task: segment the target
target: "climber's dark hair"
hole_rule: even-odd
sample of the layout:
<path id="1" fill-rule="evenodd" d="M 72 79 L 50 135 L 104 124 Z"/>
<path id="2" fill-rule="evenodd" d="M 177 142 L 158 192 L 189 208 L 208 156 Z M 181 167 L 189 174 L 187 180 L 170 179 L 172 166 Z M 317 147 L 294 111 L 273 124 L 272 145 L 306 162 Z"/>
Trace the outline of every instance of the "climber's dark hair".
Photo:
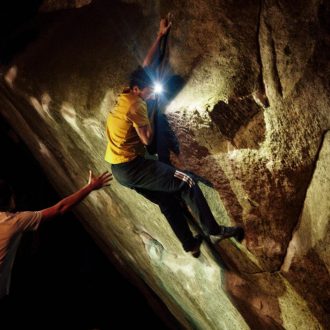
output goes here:
<path id="1" fill-rule="evenodd" d="M 151 77 L 151 72 L 148 71 L 151 71 L 140 66 L 138 68 L 131 73 L 130 78 L 129 86 L 131 89 L 135 86 L 139 87 L 141 90 L 146 87 L 152 86 L 153 85 Z"/>

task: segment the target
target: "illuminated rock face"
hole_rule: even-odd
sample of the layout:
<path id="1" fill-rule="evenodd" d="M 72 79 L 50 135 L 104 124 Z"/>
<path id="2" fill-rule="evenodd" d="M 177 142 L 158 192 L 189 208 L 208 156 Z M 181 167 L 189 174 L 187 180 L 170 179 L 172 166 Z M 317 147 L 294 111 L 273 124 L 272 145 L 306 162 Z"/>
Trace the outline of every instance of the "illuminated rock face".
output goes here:
<path id="1" fill-rule="evenodd" d="M 163 109 L 180 145 L 181 158 L 171 155 L 172 162 L 181 168 L 192 171 L 213 183 L 213 188 L 200 184 L 219 223 L 243 225 L 247 233 L 242 246 L 234 241 L 225 241 L 213 250 L 205 243 L 202 247 L 202 256 L 197 260 L 184 253 L 158 208 L 134 192 L 114 182 L 108 190 L 94 193 L 77 211 L 90 230 L 122 267 L 138 274 L 161 298 L 184 327 L 203 329 L 320 329 L 328 324 L 329 265 L 329 135 L 324 135 L 330 126 L 329 78 L 329 6 L 322 1 L 298 1 L 291 5 L 284 1 L 223 1 L 216 3 L 209 1 L 125 1 L 117 3 L 99 0 L 79 9 L 38 15 L 39 33 L 22 52 L 15 57 L 5 73 L 1 89 L 1 112 L 11 123 L 43 166 L 50 179 L 61 194 L 67 194 L 83 184 L 89 168 L 99 172 L 110 168 L 103 160 L 106 143 L 104 128 L 107 114 L 131 71 L 144 56 L 155 35 L 159 17 L 170 10 L 176 16 L 171 33 L 169 65 L 172 71 L 184 80 L 183 86 L 169 102 L 163 102 Z"/>

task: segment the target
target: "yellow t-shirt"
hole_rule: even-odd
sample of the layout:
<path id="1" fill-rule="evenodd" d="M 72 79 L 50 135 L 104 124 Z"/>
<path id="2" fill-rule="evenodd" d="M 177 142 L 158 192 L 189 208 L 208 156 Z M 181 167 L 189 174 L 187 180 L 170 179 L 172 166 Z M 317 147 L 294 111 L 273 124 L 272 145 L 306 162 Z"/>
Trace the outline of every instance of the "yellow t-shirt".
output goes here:
<path id="1" fill-rule="evenodd" d="M 145 153 L 145 147 L 141 141 L 134 127 L 140 127 L 148 125 L 149 121 L 147 111 L 147 107 L 145 102 L 141 97 L 133 95 L 129 92 L 124 91 L 124 92 L 120 94 L 114 107 L 110 112 L 107 121 L 107 126 L 106 131 L 108 139 L 108 143 L 105 156 L 106 161 L 112 164 L 117 164 L 130 161 L 137 157 L 139 155 L 143 156 Z"/>

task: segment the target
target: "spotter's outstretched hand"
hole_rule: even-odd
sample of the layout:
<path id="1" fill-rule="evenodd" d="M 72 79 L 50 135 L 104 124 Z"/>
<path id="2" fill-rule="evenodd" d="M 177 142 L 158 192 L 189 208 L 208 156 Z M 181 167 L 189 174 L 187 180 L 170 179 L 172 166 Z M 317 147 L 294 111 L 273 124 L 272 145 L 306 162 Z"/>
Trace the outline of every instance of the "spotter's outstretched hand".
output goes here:
<path id="1" fill-rule="evenodd" d="M 89 172 L 89 177 L 88 184 L 92 189 L 93 190 L 97 190 L 110 185 L 110 181 L 113 179 L 112 174 L 107 171 L 102 174 L 98 176 L 94 176 L 91 170 Z"/>

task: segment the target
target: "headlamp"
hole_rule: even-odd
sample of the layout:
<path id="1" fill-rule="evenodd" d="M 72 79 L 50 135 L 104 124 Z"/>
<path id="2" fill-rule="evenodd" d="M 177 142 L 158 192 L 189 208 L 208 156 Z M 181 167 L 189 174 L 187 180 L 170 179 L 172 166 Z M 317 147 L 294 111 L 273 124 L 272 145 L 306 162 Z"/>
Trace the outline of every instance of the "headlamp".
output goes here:
<path id="1" fill-rule="evenodd" d="M 154 93 L 157 94 L 161 94 L 163 90 L 163 87 L 161 83 L 159 82 L 155 82 L 154 87 Z"/>

